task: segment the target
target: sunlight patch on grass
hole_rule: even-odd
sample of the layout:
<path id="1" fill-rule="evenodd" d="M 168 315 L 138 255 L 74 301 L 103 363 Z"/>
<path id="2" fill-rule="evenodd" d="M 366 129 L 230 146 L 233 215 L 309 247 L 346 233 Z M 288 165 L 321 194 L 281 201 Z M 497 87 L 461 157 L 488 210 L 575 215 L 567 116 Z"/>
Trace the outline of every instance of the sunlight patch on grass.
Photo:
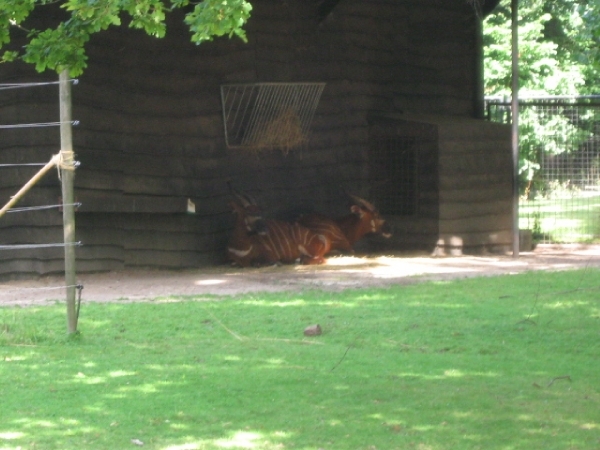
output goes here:
<path id="1" fill-rule="evenodd" d="M 520 227 L 532 229 L 536 227 L 543 236 L 543 241 L 554 242 L 594 242 L 598 239 L 599 225 L 600 197 L 596 195 L 592 196 L 582 196 L 583 193 L 579 192 L 577 197 L 563 199 L 562 201 L 555 198 L 549 199 L 538 199 L 522 203 L 520 207 Z"/>
<path id="2" fill-rule="evenodd" d="M 440 374 L 430 374 L 410 372 L 398 373 L 393 376 L 406 379 L 440 380 L 456 378 L 492 378 L 499 377 L 501 374 L 494 372 L 479 372 L 475 371 L 471 372 L 467 372 L 456 369 L 446 369 Z"/>
<path id="3" fill-rule="evenodd" d="M 600 430 L 600 424 L 596 423 L 582 423 L 584 424 L 580 424 L 579 427 L 580 428 L 584 430 Z"/>
<path id="4" fill-rule="evenodd" d="M 443 303 L 433 303 L 429 302 L 428 307 L 434 308 L 455 309 L 464 309 L 469 307 L 469 305 L 464 303 L 447 302 Z M 423 307 L 423 305 L 420 306 Z"/>
<path id="5" fill-rule="evenodd" d="M 243 304 L 257 306 L 265 306 L 272 307 L 274 306 L 281 307 L 306 306 L 307 304 L 305 300 L 301 299 L 295 299 L 288 301 L 278 301 L 256 300 L 247 300 L 242 302 Z"/>
<path id="6" fill-rule="evenodd" d="M 415 425 L 411 427 L 411 428 L 420 432 L 428 432 L 433 431 L 439 428 L 441 426 L 437 425 L 432 425 L 428 424 L 426 425 Z"/>
<path id="7" fill-rule="evenodd" d="M 164 366 L 166 365 L 152 364 L 146 364 L 144 367 L 147 369 L 152 370 L 158 372 L 163 372 L 168 370 L 168 367 Z"/>
<path id="8" fill-rule="evenodd" d="M 37 420 L 22 418 L 15 421 L 15 423 L 20 425 L 25 429 L 48 428 L 56 428 L 60 425 L 55 422 L 47 420 L 35 419 Z M 70 424 L 73 425 L 73 423 Z"/>
<path id="9" fill-rule="evenodd" d="M 591 268 L 571 273 L 540 273 L 339 292 L 265 293 L 213 299 L 202 303 L 191 297 L 176 303 L 85 304 L 80 323 L 82 338 L 75 341 L 59 338 L 65 324 L 62 304 L 34 310 L 18 309 L 4 315 L 10 329 L 0 345 L 0 449 L 89 450 L 135 448 L 134 438 L 153 450 L 275 450 L 283 448 L 340 450 L 377 448 L 523 450 L 547 448 L 597 448 L 600 429 L 598 374 L 599 271 Z M 302 330 L 309 324 L 320 323 L 325 333 L 306 341 L 320 345 L 304 345 Z M 37 330 L 38 345 L 24 345 L 22 330 Z"/>
<path id="10" fill-rule="evenodd" d="M 407 303 L 408 306 L 419 308 L 432 308 L 455 309 L 461 309 L 468 308 L 470 305 L 463 303 L 452 303 L 448 302 L 440 303 L 434 303 L 430 301 L 418 301 L 416 302 Z"/>
<path id="11" fill-rule="evenodd" d="M 465 376 L 465 375 L 462 371 L 455 369 L 449 369 L 444 371 L 444 376 L 446 377 L 457 378 L 461 378 Z"/>
<path id="12" fill-rule="evenodd" d="M 579 228 L 583 221 L 579 219 L 553 218 L 547 219 L 541 219 L 541 226 L 545 229 L 559 228 L 568 229 L 574 229 Z"/>
<path id="13" fill-rule="evenodd" d="M 201 449 L 201 445 L 204 446 L 203 444 L 195 443 L 185 443 L 187 444 L 175 445 L 169 445 L 168 447 L 164 447 L 163 450 L 197 450 Z"/>
<path id="14" fill-rule="evenodd" d="M 106 383 L 106 377 L 98 376 L 88 376 L 81 372 L 78 372 L 74 377 L 74 382 L 77 383 L 85 384 L 89 385 L 100 384 Z"/>
<path id="15" fill-rule="evenodd" d="M 214 445 L 219 448 L 234 449 L 262 449 L 267 450 L 283 448 L 280 444 L 274 444 L 265 438 L 265 437 L 262 433 L 247 431 L 236 431 L 231 438 L 225 439 L 218 439 L 214 441 Z M 276 432 L 277 437 L 281 438 L 287 436 L 287 433 L 281 432 Z"/>
<path id="16" fill-rule="evenodd" d="M 0 439 L 5 440 L 14 440 L 23 438 L 25 435 L 23 432 L 7 431 L 3 432 L 0 432 Z"/>
<path id="17" fill-rule="evenodd" d="M 113 323 L 109 320 L 103 319 L 101 320 L 97 319 L 95 320 L 88 320 L 88 323 L 90 327 L 95 329 L 104 327 L 109 326 Z"/>
<path id="18" fill-rule="evenodd" d="M 295 298 L 285 301 L 268 299 L 264 300 L 255 299 L 249 300 L 243 300 L 238 303 L 251 306 L 261 306 L 270 308 L 275 307 L 280 307 L 284 308 L 291 307 L 326 306 L 350 308 L 356 308 L 357 304 L 355 300 L 349 301 L 325 300 L 316 300 L 312 299 L 308 301 L 304 299 Z M 291 294 L 279 293 L 277 297 L 281 297 Z M 335 298 L 334 296 L 328 295 L 327 298 Z M 382 297 L 383 300 L 386 297 Z"/>
<path id="19" fill-rule="evenodd" d="M 362 301 L 377 301 L 388 300 L 392 298 L 392 296 L 383 292 L 378 292 L 380 293 L 365 295 L 360 295 L 356 297 L 357 300 Z"/>
<path id="20" fill-rule="evenodd" d="M 286 362 L 284 359 L 278 358 L 270 358 L 265 361 L 268 365 L 274 365 L 278 366 L 286 364 Z"/>
<path id="21" fill-rule="evenodd" d="M 16 356 L 17 355 L 13 355 L 11 356 L 6 356 L 3 358 L 4 362 L 20 362 L 25 361 L 29 359 L 28 357 L 22 355 Z"/>
<path id="22" fill-rule="evenodd" d="M 456 418 L 463 419 L 473 417 L 473 412 L 471 411 L 454 411 L 452 414 L 452 416 Z"/>
<path id="23" fill-rule="evenodd" d="M 170 445 L 162 448 L 161 450 L 192 450 L 215 449 L 238 449 L 277 450 L 285 448 L 284 444 L 272 442 L 273 440 L 280 439 L 285 439 L 289 437 L 291 433 L 277 431 L 267 434 L 271 436 L 270 440 L 264 433 L 244 430 L 233 432 L 231 436 L 227 438 L 220 438 L 209 440 L 204 440 L 180 444 Z"/>
<path id="24" fill-rule="evenodd" d="M 116 370 L 114 371 L 110 371 L 108 375 L 112 378 L 117 378 L 122 377 L 133 376 L 137 375 L 137 372 L 131 371 L 120 370 Z"/>
<path id="25" fill-rule="evenodd" d="M 589 305 L 589 302 L 577 301 L 566 301 L 562 300 L 564 301 L 559 301 L 543 305 L 544 308 L 549 309 L 568 309 L 582 306 L 586 306 Z"/>
<path id="26" fill-rule="evenodd" d="M 215 443 L 218 447 L 225 448 L 256 448 L 261 442 L 263 437 L 261 433 L 243 431 L 239 431 L 233 435 L 230 439 L 220 439 L 215 441 Z"/>
<path id="27" fill-rule="evenodd" d="M 172 383 L 164 381 L 162 382 L 136 384 L 138 385 L 123 386 L 118 389 L 119 392 L 126 393 L 133 392 L 145 394 L 155 394 L 161 391 L 158 386 L 163 387 L 172 385 Z"/>
<path id="28" fill-rule="evenodd" d="M 534 420 L 536 419 L 529 414 L 521 414 L 517 416 L 517 420 L 522 421 L 529 422 Z"/>

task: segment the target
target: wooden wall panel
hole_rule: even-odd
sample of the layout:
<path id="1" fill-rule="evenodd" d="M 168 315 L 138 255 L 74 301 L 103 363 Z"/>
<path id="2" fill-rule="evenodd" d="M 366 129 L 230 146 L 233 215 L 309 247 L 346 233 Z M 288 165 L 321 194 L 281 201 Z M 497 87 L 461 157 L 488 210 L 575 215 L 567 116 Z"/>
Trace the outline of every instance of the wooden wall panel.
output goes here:
<path id="1" fill-rule="evenodd" d="M 181 11 L 172 13 L 165 39 L 155 39 L 123 26 L 94 36 L 88 45 L 89 67 L 73 90 L 73 117 L 82 123 L 74 129 L 74 148 L 81 165 L 76 174 L 76 197 L 84 204 L 76 214 L 77 226 L 85 246 L 77 251 L 81 271 L 109 270 L 152 265 L 178 268 L 223 262 L 224 247 L 233 222 L 230 212 L 227 181 L 257 196 L 270 217 L 287 218 L 311 210 L 340 215 L 348 211 L 343 189 L 368 198 L 369 192 L 368 154 L 370 113 L 404 110 L 462 116 L 472 115 L 475 68 L 475 15 L 463 3 L 434 0 L 346 0 L 340 3 L 322 23 L 317 20 L 319 3 L 302 0 L 256 0 L 248 27 L 248 45 L 237 39 L 219 39 L 196 46 L 190 42 Z M 286 154 L 279 150 L 257 152 L 225 148 L 219 85 L 235 82 L 274 82 L 318 81 L 327 83 L 314 118 L 310 143 Z M 58 120 L 57 88 L 0 95 L 0 122 Z M 0 142 L 0 162 L 48 160 L 60 147 L 58 131 L 45 129 L 32 132 L 8 131 Z M 426 160 L 422 181 L 432 187 L 440 180 L 453 189 L 439 195 L 436 188 L 423 189 L 421 200 L 424 221 L 436 216 L 438 199 L 462 198 L 464 187 L 450 175 L 434 176 L 437 165 Z M 55 79 L 53 74 L 37 75 L 28 65 L 0 65 L 0 81 Z M 58 179 L 52 174 L 28 202 L 53 202 L 60 194 Z M 12 195 L 26 175 L 24 170 L 0 176 L 0 194 Z M 57 261 L 47 260 L 47 266 L 32 259 L 31 274 L 60 270 Z M 47 218 L 21 227 L 51 231 L 58 223 Z M 15 260 L 15 268 L 0 268 L 0 274 L 27 271 L 25 260 Z M 196 215 L 185 214 L 188 198 L 196 204 Z M 0 232 L 14 233 L 0 218 Z M 429 222 L 415 228 L 429 230 Z"/>

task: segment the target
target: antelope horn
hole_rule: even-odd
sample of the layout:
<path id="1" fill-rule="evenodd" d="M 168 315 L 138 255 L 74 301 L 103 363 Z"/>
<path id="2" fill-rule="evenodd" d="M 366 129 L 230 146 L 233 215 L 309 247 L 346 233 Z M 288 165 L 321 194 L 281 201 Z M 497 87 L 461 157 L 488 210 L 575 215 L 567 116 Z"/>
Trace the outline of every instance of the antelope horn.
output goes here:
<path id="1" fill-rule="evenodd" d="M 367 201 L 357 196 L 351 194 L 347 194 L 360 206 L 362 206 L 372 212 L 374 212 L 377 210 L 374 205 Z"/>
<path id="2" fill-rule="evenodd" d="M 231 193 L 242 205 L 245 208 L 249 206 L 257 206 L 256 202 L 254 198 L 246 194 L 239 193 L 235 188 L 234 189 L 230 180 L 228 180 L 227 183 Z"/>

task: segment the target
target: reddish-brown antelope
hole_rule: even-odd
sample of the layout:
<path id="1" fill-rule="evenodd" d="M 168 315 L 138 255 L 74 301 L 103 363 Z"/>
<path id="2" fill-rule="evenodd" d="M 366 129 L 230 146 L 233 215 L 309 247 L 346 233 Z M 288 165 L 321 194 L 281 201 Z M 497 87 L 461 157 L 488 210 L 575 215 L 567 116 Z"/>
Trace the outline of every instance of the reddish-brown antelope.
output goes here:
<path id="1" fill-rule="evenodd" d="M 303 264 L 321 264 L 325 263 L 324 255 L 330 251 L 331 243 L 329 239 L 324 235 L 313 231 L 308 228 L 297 223 L 292 223 L 274 220 L 266 220 L 267 233 L 258 233 L 258 238 L 262 244 L 267 261 L 274 263 L 293 263 L 297 261 Z"/>
<path id="2" fill-rule="evenodd" d="M 240 194 L 232 190 L 236 199 L 231 205 L 236 216 L 236 223 L 227 248 L 229 260 L 240 266 L 245 267 L 256 265 L 299 262 L 303 264 L 321 264 L 325 262 L 324 255 L 330 251 L 331 243 L 327 236 L 315 232 L 297 223 L 263 219 L 258 206 L 250 197 Z"/>
<path id="3" fill-rule="evenodd" d="M 258 237 L 259 233 L 263 233 L 267 230 L 265 221 L 262 217 L 260 209 L 250 197 L 239 194 L 235 194 L 236 200 L 229 203 L 236 217 L 235 225 L 227 246 L 227 254 L 228 258 L 232 263 L 242 267 L 246 267 L 254 265 L 260 265 L 266 263 L 262 244 Z"/>
<path id="4" fill-rule="evenodd" d="M 340 218 L 335 219 L 319 214 L 309 214 L 304 216 L 299 219 L 299 223 L 303 225 L 317 233 L 327 236 L 331 242 L 331 250 L 338 250 L 344 252 L 353 252 L 353 245 L 367 234 L 379 234 L 386 238 L 391 237 L 391 230 L 379 213 L 373 204 L 359 197 L 349 194 L 352 204 L 350 209 L 351 213 Z"/>

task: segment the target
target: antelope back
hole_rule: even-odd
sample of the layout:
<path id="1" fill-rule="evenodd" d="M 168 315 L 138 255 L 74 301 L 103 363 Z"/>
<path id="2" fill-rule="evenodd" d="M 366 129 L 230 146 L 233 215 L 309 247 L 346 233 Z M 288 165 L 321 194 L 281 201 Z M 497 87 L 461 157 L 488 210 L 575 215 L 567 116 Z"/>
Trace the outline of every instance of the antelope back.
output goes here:
<path id="1" fill-rule="evenodd" d="M 234 263 L 243 267 L 254 265 L 300 262 L 304 264 L 321 264 L 325 262 L 323 255 L 330 250 L 330 240 L 325 236 L 318 234 L 299 224 L 273 220 L 265 220 L 255 201 L 248 196 L 235 192 L 235 200 L 230 203 L 232 209 L 236 216 L 236 223 L 228 244 L 227 251 L 228 258 Z"/>
<path id="2" fill-rule="evenodd" d="M 302 225 L 308 228 L 314 232 L 325 236 L 330 240 L 331 250 L 339 250 L 345 252 L 352 252 L 352 247 L 343 231 L 335 220 L 326 216 L 320 214 L 312 213 L 299 218 L 298 222 Z"/>
<path id="3" fill-rule="evenodd" d="M 331 246 L 331 242 L 325 235 L 319 234 L 300 224 L 273 220 L 266 221 L 268 231 L 264 234 L 258 235 L 258 239 L 261 243 L 267 260 L 273 263 L 292 263 L 299 260 L 302 264 L 321 264 L 325 262 L 324 255 L 329 252 Z"/>

